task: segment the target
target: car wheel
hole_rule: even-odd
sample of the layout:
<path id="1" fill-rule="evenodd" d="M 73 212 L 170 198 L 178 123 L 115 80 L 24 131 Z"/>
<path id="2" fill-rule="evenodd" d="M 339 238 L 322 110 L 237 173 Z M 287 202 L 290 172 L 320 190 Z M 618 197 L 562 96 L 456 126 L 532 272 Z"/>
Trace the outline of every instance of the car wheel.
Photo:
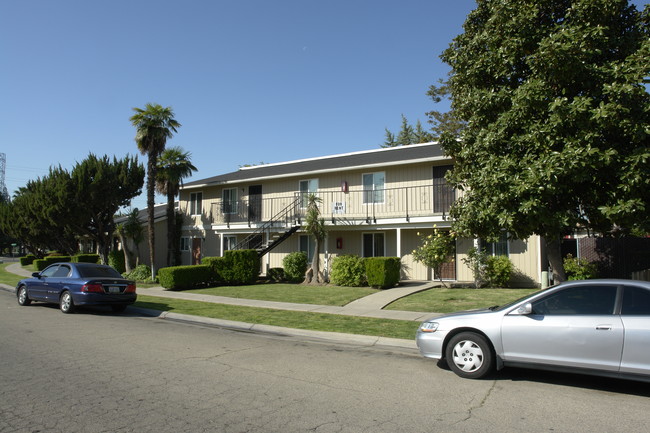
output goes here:
<path id="1" fill-rule="evenodd" d="M 27 291 L 26 286 L 20 286 L 17 294 L 18 304 L 22 306 L 26 306 L 31 304 L 31 300 L 29 299 Z"/>
<path id="2" fill-rule="evenodd" d="M 125 310 L 127 307 L 127 305 L 112 305 L 111 307 L 113 312 L 119 313 L 125 311 Z"/>
<path id="3" fill-rule="evenodd" d="M 482 378 L 492 372 L 494 365 L 494 358 L 491 345 L 484 336 L 471 332 L 464 332 L 452 337 L 446 348 L 446 359 L 448 365 L 454 373 L 461 377 L 477 379 Z"/>
<path id="4" fill-rule="evenodd" d="M 66 291 L 61 295 L 60 300 L 60 309 L 63 313 L 68 314 L 73 313 L 75 309 L 75 308 L 72 296 L 71 296 L 70 292 Z"/>

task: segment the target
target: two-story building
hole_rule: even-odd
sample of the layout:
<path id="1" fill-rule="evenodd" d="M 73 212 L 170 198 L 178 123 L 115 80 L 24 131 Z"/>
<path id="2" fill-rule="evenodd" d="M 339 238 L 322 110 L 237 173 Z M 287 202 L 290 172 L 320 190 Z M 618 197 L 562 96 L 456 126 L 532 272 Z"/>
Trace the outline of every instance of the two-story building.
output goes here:
<path id="1" fill-rule="evenodd" d="M 342 154 L 241 168 L 236 171 L 187 183 L 182 188 L 180 196 L 180 210 L 184 215 L 181 244 L 183 264 L 198 263 L 203 256 L 221 256 L 225 250 L 237 248 L 257 248 L 262 258 L 263 270 L 282 266 L 282 260 L 289 252 L 302 251 L 312 254 L 312 239 L 302 231 L 308 195 L 313 193 L 320 198 L 320 210 L 327 226 L 327 237 L 320 258 L 323 269 L 328 270 L 332 259 L 338 255 L 355 254 L 362 256 L 396 256 L 402 258 L 404 279 L 434 280 L 431 270 L 413 260 L 411 252 L 421 244 L 421 236 L 432 231 L 435 224 L 439 229 L 449 228 L 449 208 L 459 193 L 447 184 L 444 176 L 453 163 L 436 142 Z M 507 254 L 517 269 L 515 280 L 520 285 L 538 285 L 540 280 L 541 259 L 539 238 L 533 237 L 526 240 L 508 240 L 504 233 L 502 241 L 486 245 L 492 254 Z M 477 240 L 457 240 L 455 259 L 443 271 L 442 278 L 454 281 L 473 281 L 472 273 L 461 260 Z"/>

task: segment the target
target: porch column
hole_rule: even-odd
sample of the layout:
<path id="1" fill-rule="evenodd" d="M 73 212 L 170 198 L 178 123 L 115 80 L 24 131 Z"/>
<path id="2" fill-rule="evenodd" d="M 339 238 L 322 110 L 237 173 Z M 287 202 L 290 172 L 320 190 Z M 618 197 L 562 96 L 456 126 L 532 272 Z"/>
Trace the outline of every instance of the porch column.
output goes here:
<path id="1" fill-rule="evenodd" d="M 402 257 L 401 246 L 402 241 L 401 240 L 401 228 L 397 228 L 396 231 L 396 256 L 400 258 Z"/>

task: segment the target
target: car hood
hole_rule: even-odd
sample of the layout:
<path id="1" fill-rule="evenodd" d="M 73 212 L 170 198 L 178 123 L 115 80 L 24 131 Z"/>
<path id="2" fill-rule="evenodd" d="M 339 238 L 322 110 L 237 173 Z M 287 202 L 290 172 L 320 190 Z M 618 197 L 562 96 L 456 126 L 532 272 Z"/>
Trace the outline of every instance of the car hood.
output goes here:
<path id="1" fill-rule="evenodd" d="M 468 310 L 457 312 L 440 315 L 430 318 L 425 321 L 435 321 L 441 319 L 453 318 L 466 316 L 471 315 L 480 315 L 494 312 L 489 308 L 478 309 Z"/>

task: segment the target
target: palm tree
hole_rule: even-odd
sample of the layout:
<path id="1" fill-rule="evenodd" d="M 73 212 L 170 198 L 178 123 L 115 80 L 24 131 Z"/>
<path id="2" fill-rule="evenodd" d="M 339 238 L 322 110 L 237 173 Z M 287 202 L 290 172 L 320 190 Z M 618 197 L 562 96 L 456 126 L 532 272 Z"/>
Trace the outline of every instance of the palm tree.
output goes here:
<path id="1" fill-rule="evenodd" d="M 191 156 L 190 152 L 186 152 L 180 147 L 172 147 L 163 151 L 158 160 L 157 168 L 156 187 L 157 191 L 167 196 L 167 206 L 166 210 L 167 218 L 167 266 L 173 266 L 179 245 L 176 240 L 175 198 L 179 192 L 183 179 L 190 176 L 197 169 L 191 162 Z"/>
<path id="2" fill-rule="evenodd" d="M 155 279 L 155 248 L 154 225 L 154 203 L 157 160 L 160 154 L 164 151 L 167 139 L 172 137 L 181 125 L 174 118 L 172 107 L 162 107 L 161 105 L 148 103 L 144 109 L 134 107 L 135 114 L 130 119 L 136 130 L 135 140 L 140 152 L 148 157 L 147 168 L 147 196 L 148 218 L 149 244 L 152 279 Z"/>
<path id="3" fill-rule="evenodd" d="M 314 194 L 309 194 L 307 201 L 308 202 L 305 220 L 305 232 L 313 237 L 315 241 L 314 250 L 311 266 L 306 272 L 303 284 L 321 284 L 326 282 L 323 274 L 320 270 L 320 248 L 326 236 L 326 231 L 324 219 L 320 217 L 319 204 L 323 201 Z"/>

